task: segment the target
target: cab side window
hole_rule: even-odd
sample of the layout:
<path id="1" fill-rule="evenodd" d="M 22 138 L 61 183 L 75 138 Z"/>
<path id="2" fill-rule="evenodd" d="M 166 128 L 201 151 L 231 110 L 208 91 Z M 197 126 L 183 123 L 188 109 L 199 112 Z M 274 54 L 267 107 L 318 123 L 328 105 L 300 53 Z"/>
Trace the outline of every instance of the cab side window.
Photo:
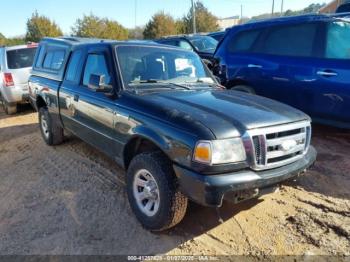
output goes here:
<path id="1" fill-rule="evenodd" d="M 104 75 L 105 79 L 105 84 L 111 84 L 111 78 L 110 74 L 108 70 L 107 63 L 105 56 L 102 54 L 89 54 L 87 58 L 87 59 L 84 71 L 83 84 L 84 86 L 88 86 L 91 74 L 98 75 Z"/>
<path id="2" fill-rule="evenodd" d="M 66 76 L 66 80 L 69 81 L 73 82 L 77 82 L 78 78 L 78 71 L 79 67 L 78 66 L 81 60 L 82 54 L 82 50 L 77 50 L 72 53 L 68 66 Z"/>

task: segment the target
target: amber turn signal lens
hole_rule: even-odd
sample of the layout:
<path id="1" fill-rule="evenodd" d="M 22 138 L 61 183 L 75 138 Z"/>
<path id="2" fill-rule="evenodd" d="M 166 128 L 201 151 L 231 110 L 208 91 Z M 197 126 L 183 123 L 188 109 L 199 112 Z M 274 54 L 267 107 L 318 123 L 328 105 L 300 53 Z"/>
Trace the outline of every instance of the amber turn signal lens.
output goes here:
<path id="1" fill-rule="evenodd" d="M 197 144 L 194 155 L 194 160 L 199 162 L 206 163 L 210 163 L 211 161 L 211 144 L 207 142 L 201 142 Z"/>

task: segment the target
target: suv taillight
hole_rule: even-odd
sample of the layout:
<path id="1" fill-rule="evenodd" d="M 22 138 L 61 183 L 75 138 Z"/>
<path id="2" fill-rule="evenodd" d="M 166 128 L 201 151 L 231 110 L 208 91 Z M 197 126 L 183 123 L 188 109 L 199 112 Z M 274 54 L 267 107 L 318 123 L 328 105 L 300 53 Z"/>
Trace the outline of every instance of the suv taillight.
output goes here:
<path id="1" fill-rule="evenodd" d="M 34 42 L 28 42 L 27 44 L 27 48 L 31 48 L 38 47 L 38 44 Z"/>
<path id="2" fill-rule="evenodd" d="M 13 78 L 11 73 L 4 73 L 4 83 L 6 87 L 14 86 L 14 83 Z"/>

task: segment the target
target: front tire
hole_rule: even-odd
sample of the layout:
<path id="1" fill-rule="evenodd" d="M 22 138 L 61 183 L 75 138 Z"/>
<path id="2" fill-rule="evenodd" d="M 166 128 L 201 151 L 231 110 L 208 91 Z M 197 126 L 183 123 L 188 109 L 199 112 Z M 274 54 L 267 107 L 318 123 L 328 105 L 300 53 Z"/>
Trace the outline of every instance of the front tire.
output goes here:
<path id="1" fill-rule="evenodd" d="M 179 190 L 176 178 L 170 160 L 160 152 L 149 152 L 137 155 L 131 162 L 127 172 L 127 192 L 130 205 L 137 218 L 143 226 L 145 228 L 152 231 L 162 231 L 170 228 L 181 222 L 185 215 L 187 207 L 188 200 Z"/>
<path id="2" fill-rule="evenodd" d="M 45 142 L 49 145 L 58 145 L 62 143 L 64 138 L 63 132 L 63 128 L 53 121 L 46 107 L 41 107 L 39 110 L 39 124 L 42 136 Z"/>

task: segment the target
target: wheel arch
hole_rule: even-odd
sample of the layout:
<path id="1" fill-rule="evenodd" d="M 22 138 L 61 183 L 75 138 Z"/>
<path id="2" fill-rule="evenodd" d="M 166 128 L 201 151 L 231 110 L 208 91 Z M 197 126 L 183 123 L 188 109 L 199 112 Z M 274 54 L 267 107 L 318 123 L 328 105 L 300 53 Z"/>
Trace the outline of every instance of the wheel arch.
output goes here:
<path id="1" fill-rule="evenodd" d="M 47 105 L 44 99 L 41 95 L 38 95 L 36 99 L 36 106 L 38 111 L 41 109 L 39 108 L 46 107 L 47 107 Z"/>
<path id="2" fill-rule="evenodd" d="M 229 89 L 233 88 L 234 86 L 241 85 L 251 86 L 249 82 L 245 80 L 241 79 L 235 79 L 228 81 L 228 83 L 226 84 L 226 88 Z"/>
<path id="3" fill-rule="evenodd" d="M 132 136 L 125 145 L 123 149 L 123 164 L 125 169 L 127 169 L 133 157 L 143 152 L 160 151 L 166 156 L 170 159 L 169 154 L 169 147 L 163 138 L 159 135 L 153 131 L 147 130 L 147 132 L 137 133 Z M 146 131 L 146 129 L 143 130 Z"/>

